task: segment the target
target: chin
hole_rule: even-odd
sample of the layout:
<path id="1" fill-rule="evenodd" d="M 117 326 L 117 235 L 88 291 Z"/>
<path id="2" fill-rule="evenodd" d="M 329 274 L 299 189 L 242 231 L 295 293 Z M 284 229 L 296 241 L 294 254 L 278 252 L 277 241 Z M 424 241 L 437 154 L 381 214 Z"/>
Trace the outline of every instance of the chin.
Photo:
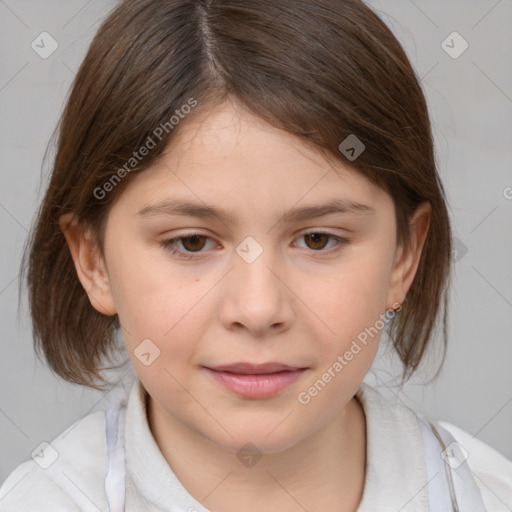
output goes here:
<path id="1" fill-rule="evenodd" d="M 298 432 L 293 432 L 280 426 L 275 428 L 280 423 L 276 423 L 272 429 L 269 429 L 267 425 L 261 425 L 253 424 L 248 428 L 242 429 L 232 426 L 226 425 L 227 429 L 233 437 L 231 437 L 225 432 L 220 436 L 216 435 L 208 438 L 214 443 L 225 449 L 232 450 L 236 455 L 241 451 L 253 451 L 259 454 L 270 454 L 279 453 L 291 448 L 304 439 Z"/>

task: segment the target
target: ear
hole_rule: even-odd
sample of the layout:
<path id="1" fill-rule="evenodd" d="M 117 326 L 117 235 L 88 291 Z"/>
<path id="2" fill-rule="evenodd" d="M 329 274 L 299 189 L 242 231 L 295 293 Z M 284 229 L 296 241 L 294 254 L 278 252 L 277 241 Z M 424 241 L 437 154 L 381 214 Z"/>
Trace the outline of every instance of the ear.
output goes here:
<path id="1" fill-rule="evenodd" d="M 92 235 L 89 230 L 85 231 L 81 229 L 74 214 L 70 213 L 60 217 L 59 224 L 66 238 L 77 273 L 79 279 L 86 292 L 93 307 L 99 312 L 106 315 L 113 315 L 117 313 L 105 264 Z"/>
<path id="2" fill-rule="evenodd" d="M 395 254 L 395 259 L 389 285 L 387 300 L 386 309 L 393 309 L 396 304 L 402 304 L 413 281 L 417 271 L 421 254 L 429 227 L 431 216 L 431 204 L 427 201 L 419 205 L 409 223 L 410 228 L 410 243 L 407 249 L 402 246 L 398 248 Z"/>

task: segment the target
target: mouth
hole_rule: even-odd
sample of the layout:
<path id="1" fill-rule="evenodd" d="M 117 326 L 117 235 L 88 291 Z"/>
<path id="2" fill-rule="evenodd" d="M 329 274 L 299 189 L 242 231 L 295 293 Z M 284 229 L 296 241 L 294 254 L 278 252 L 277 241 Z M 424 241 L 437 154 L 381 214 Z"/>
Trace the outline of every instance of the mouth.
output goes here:
<path id="1" fill-rule="evenodd" d="M 303 368 L 283 364 L 278 362 L 273 362 L 262 364 L 255 364 L 244 362 L 232 363 L 234 364 L 216 366 L 214 367 L 209 367 L 211 370 L 239 374 L 251 375 L 276 373 L 284 371 L 295 371 Z"/>
<path id="2" fill-rule="evenodd" d="M 244 362 L 212 367 L 204 367 L 215 382 L 234 394 L 247 398 L 259 399 L 271 397 L 276 395 L 290 385 L 298 380 L 307 369 L 283 364 L 275 362 L 263 364 L 255 364 Z"/>

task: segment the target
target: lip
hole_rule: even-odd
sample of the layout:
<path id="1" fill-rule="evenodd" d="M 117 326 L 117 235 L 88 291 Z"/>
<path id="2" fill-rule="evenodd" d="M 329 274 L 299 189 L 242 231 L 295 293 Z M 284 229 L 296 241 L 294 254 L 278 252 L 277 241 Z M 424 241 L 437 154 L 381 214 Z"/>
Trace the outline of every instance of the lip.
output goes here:
<path id="1" fill-rule="evenodd" d="M 204 367 L 205 369 L 217 383 L 235 394 L 248 398 L 266 398 L 274 396 L 296 381 L 302 375 L 306 368 L 294 367 L 280 363 L 251 364 L 251 363 L 243 362 L 213 367 Z"/>
<path id="2" fill-rule="evenodd" d="M 286 371 L 298 370 L 302 368 L 291 366 L 277 362 L 272 362 L 261 364 L 254 364 L 246 362 L 237 362 L 232 364 L 209 367 L 211 369 L 215 371 L 228 372 L 239 374 L 253 375 L 258 374 L 267 374 Z"/>

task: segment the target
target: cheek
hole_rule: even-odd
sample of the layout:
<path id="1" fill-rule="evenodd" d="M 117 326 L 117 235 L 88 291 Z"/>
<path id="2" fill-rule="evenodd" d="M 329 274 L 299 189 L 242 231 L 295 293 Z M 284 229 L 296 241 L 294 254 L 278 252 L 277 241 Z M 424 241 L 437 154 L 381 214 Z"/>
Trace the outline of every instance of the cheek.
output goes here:
<path id="1" fill-rule="evenodd" d="M 384 313 L 389 279 L 389 274 L 385 263 L 362 258 L 357 262 L 351 265 L 346 265 L 333 275 L 331 279 L 317 288 L 315 295 L 318 299 L 315 304 L 316 311 L 321 312 L 320 317 L 325 318 L 325 322 L 334 332 L 357 334 L 360 329 L 373 324 L 380 314 Z"/>
<path id="2" fill-rule="evenodd" d="M 360 383 L 371 367 L 377 353 L 380 338 L 384 329 L 385 297 L 382 272 L 375 268 L 371 271 L 363 265 L 360 273 L 354 270 L 332 280 L 327 294 L 320 295 L 316 306 L 321 313 L 320 317 L 325 323 L 317 329 L 312 349 L 317 356 L 317 365 L 306 385 L 301 389 L 297 399 L 306 412 L 324 420 L 329 418 L 355 394 Z"/>
<path id="3" fill-rule="evenodd" d="M 111 287 L 128 350 L 133 353 L 142 341 L 148 339 L 152 341 L 161 352 L 160 362 L 171 352 L 173 358 L 186 358 L 194 346 L 189 342 L 194 339 L 200 339 L 199 329 L 201 325 L 198 315 L 205 315 L 205 303 L 201 300 L 207 293 L 207 283 L 201 281 L 196 277 L 185 272 L 169 275 L 169 265 L 164 261 L 149 261 L 147 254 L 133 251 L 130 257 L 119 257 L 111 272 Z"/>
<path id="4" fill-rule="evenodd" d="M 193 306 L 199 301 L 196 292 L 185 297 L 174 293 L 168 289 L 165 293 L 156 288 L 146 295 L 142 294 L 131 295 L 124 299 L 124 316 L 129 332 L 123 332 L 126 347 L 134 369 L 148 390 L 158 391 L 165 396 L 172 397 L 173 405 L 186 409 L 189 398 L 182 385 L 187 386 L 191 366 L 197 364 L 199 348 L 198 342 L 203 336 L 204 320 L 197 315 L 202 315 L 202 308 Z"/>
<path id="5" fill-rule="evenodd" d="M 343 266 L 329 281 L 318 286 L 315 292 L 316 299 L 311 305 L 311 310 L 314 310 L 322 321 L 316 332 L 315 350 L 319 357 L 319 372 L 322 373 L 335 364 L 339 355 L 343 357 L 343 361 L 330 370 L 338 376 L 333 381 L 341 382 L 345 379 L 357 379 L 369 369 L 377 352 L 380 337 L 385 327 L 383 320 L 385 312 L 389 274 L 384 260 L 379 258 L 361 257 L 349 265 Z M 338 387 L 334 383 L 331 388 Z"/>

